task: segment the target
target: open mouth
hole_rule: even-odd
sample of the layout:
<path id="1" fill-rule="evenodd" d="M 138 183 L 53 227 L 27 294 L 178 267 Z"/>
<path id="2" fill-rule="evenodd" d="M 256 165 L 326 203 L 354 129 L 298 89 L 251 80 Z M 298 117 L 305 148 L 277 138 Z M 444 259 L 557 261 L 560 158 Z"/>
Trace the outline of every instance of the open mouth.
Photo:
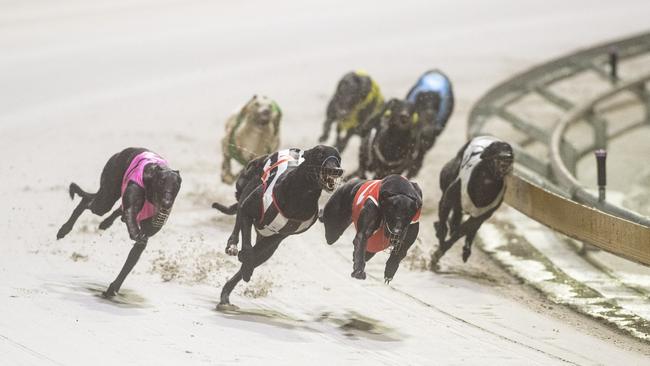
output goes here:
<path id="1" fill-rule="evenodd" d="M 343 172 L 343 169 L 339 168 L 326 168 L 322 167 L 321 170 L 321 181 L 324 189 L 329 192 L 333 192 L 341 184 Z"/>

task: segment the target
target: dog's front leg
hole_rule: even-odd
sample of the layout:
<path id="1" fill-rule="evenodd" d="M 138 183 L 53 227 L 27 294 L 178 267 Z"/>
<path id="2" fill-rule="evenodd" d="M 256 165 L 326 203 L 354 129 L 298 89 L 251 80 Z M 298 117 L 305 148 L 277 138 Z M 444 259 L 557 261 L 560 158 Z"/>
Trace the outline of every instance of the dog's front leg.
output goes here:
<path id="1" fill-rule="evenodd" d="M 455 205 L 460 205 L 460 193 L 461 185 L 459 179 L 457 179 L 447 188 L 440 199 L 438 212 L 439 220 L 433 224 L 436 231 L 436 236 L 439 241 L 439 245 L 442 246 L 448 233 L 448 219 L 450 212 Z"/>
<path id="2" fill-rule="evenodd" d="M 349 140 L 353 134 L 353 132 L 350 128 L 350 130 L 345 131 L 345 135 L 342 136 L 342 134 L 340 131 L 337 135 L 337 140 L 335 146 L 338 151 L 341 152 L 345 149 L 347 145 Z"/>
<path id="3" fill-rule="evenodd" d="M 353 241 L 354 248 L 353 255 L 353 271 L 350 276 L 359 279 L 366 279 L 365 268 L 365 258 L 367 247 L 367 240 L 377 229 L 381 222 L 381 213 L 376 205 L 372 201 L 368 200 L 364 205 L 358 220 L 358 230 Z"/>
<path id="4" fill-rule="evenodd" d="M 237 245 L 239 242 L 239 236 L 241 228 L 241 222 L 240 218 L 241 214 L 237 213 L 235 221 L 235 225 L 231 234 L 227 241 L 226 250 L 226 254 L 233 256 L 238 255 L 238 250 Z"/>
<path id="5" fill-rule="evenodd" d="M 478 230 L 485 221 L 490 218 L 493 213 L 496 209 L 493 209 L 482 215 L 476 218 L 472 217 L 465 222 L 463 226 L 465 226 L 464 230 L 465 238 L 465 243 L 463 247 L 463 251 L 462 256 L 463 262 L 467 262 L 467 261 L 471 254 L 471 247 Z"/>
<path id="6" fill-rule="evenodd" d="M 112 212 L 110 216 L 105 219 L 100 223 L 99 228 L 101 230 L 105 230 L 109 228 L 114 222 L 117 218 L 123 216 L 123 211 L 121 206 L 114 211 Z"/>
<path id="7" fill-rule="evenodd" d="M 357 232 L 353 241 L 354 248 L 353 255 L 353 272 L 351 273 L 351 277 L 359 279 L 365 280 L 366 276 L 365 271 L 365 254 L 367 246 L 367 241 L 368 235 L 364 230 L 360 230 L 362 231 Z"/>
<path id="8" fill-rule="evenodd" d="M 128 275 L 137 263 L 142 253 L 146 247 L 147 243 L 146 237 L 144 240 L 135 242 L 131 250 L 123 267 L 118 275 L 114 281 L 110 284 L 108 288 L 103 294 L 106 297 L 111 297 L 115 296 L 120 289 L 124 281 Z"/>
<path id="9" fill-rule="evenodd" d="M 138 261 L 147 244 L 148 238 L 146 234 L 137 223 L 137 215 L 144 205 L 145 199 L 144 189 L 130 182 L 125 191 L 123 201 L 124 206 L 123 213 L 130 238 L 135 241 L 126 261 L 116 279 L 109 285 L 108 289 L 104 292 L 104 296 L 111 297 L 116 295 L 125 279 Z"/>
<path id="10" fill-rule="evenodd" d="M 334 118 L 327 117 L 323 125 L 323 130 L 322 134 L 319 138 L 318 141 L 322 143 L 328 140 L 331 128 L 331 126 L 335 120 Z"/>
<path id="11" fill-rule="evenodd" d="M 440 259 L 451 246 L 455 240 L 453 241 L 445 241 L 448 231 L 448 218 L 451 210 L 461 210 L 460 193 L 461 185 L 459 179 L 456 179 L 445 191 L 440 201 L 438 213 L 439 217 L 439 221 L 433 223 L 439 243 L 437 250 L 433 253 L 431 267 L 436 268 L 437 264 Z"/>
<path id="12" fill-rule="evenodd" d="M 419 223 L 415 223 L 410 225 L 409 225 L 407 233 L 403 241 L 397 250 L 392 250 L 389 258 L 386 263 L 384 276 L 386 285 L 392 280 L 399 267 L 400 262 L 405 258 L 410 248 L 416 239 L 419 232 Z"/>
<path id="13" fill-rule="evenodd" d="M 420 150 L 417 155 L 417 156 L 414 161 L 410 164 L 409 165 L 407 170 L 406 177 L 410 179 L 418 174 L 422 166 L 424 157 L 426 152 L 423 147 L 419 147 L 418 149 Z"/>

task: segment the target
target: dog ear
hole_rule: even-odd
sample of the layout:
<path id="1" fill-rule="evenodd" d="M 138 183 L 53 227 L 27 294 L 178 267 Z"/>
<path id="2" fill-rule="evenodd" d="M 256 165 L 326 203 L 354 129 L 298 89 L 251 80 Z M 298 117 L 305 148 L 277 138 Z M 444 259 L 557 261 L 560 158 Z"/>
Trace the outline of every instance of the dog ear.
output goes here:
<path id="1" fill-rule="evenodd" d="M 423 204 L 422 199 L 423 196 L 422 191 L 420 187 L 417 182 L 411 181 L 410 182 L 417 194 L 416 201 L 416 202 L 418 209 L 422 207 Z"/>
<path id="2" fill-rule="evenodd" d="M 385 205 L 388 201 L 393 195 L 389 190 L 384 189 L 380 189 L 378 200 L 380 204 L 380 206 L 383 205 Z"/>

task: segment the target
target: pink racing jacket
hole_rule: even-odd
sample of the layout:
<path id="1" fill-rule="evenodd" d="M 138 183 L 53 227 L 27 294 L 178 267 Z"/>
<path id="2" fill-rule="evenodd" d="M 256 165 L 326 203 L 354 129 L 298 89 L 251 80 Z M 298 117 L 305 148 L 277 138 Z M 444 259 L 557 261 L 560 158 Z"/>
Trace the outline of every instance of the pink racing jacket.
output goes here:
<path id="1" fill-rule="evenodd" d="M 168 162 L 157 154 L 149 151 L 145 151 L 135 156 L 125 173 L 122 181 L 121 192 L 122 197 L 124 197 L 124 193 L 129 182 L 133 182 L 145 190 L 143 179 L 143 174 L 145 166 L 152 163 L 164 166 L 168 166 Z M 154 216 L 155 212 L 155 206 L 145 198 L 145 202 L 138 214 L 136 220 L 139 226 L 141 221 L 145 220 Z"/>

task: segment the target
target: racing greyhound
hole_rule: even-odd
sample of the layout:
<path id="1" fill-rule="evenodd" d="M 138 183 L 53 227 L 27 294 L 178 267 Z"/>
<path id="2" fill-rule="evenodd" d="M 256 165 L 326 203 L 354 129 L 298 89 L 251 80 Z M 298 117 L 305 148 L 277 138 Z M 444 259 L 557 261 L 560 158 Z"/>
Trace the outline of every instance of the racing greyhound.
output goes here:
<path id="1" fill-rule="evenodd" d="M 335 190 L 343 173 L 340 156 L 335 148 L 323 144 L 307 150 L 293 149 L 283 150 L 257 158 L 250 162 L 237 181 L 236 203 L 228 207 L 214 202 L 213 207 L 227 214 L 236 214 L 236 222 L 232 233 L 227 242 L 226 253 L 230 255 L 237 255 L 242 264 L 240 269 L 223 287 L 218 308 L 224 310 L 234 309 L 229 300 L 230 294 L 240 280 L 249 281 L 255 268 L 270 258 L 283 240 L 288 236 L 303 233 L 313 225 L 318 216 L 318 200 L 323 189 L 330 192 Z M 254 226 L 257 233 L 255 245 L 251 244 L 251 230 Z M 238 251 L 237 246 L 241 232 L 242 248 Z"/>
<path id="2" fill-rule="evenodd" d="M 351 276 L 358 279 L 366 279 L 365 263 L 378 252 L 391 248 L 390 256 L 386 263 L 384 277 L 386 284 L 392 280 L 402 260 L 417 237 L 419 230 L 419 220 L 422 204 L 422 193 L 418 184 L 398 175 L 390 175 L 381 180 L 369 180 L 354 179 L 347 182 L 334 193 L 324 208 L 321 220 L 325 226 L 327 243 L 331 245 L 336 242 L 350 224 L 354 223 L 357 232 L 353 241 L 354 246 L 353 257 L 353 269 Z"/>
<path id="3" fill-rule="evenodd" d="M 356 71 L 345 74 L 339 82 L 335 93 L 328 105 L 326 113 L 326 119 L 323 125 L 323 133 L 319 138 L 319 142 L 325 142 L 328 138 L 330 133 L 331 125 L 336 122 L 336 138 L 335 147 L 342 153 L 351 137 L 360 134 L 360 129 L 370 117 L 381 110 L 383 106 L 384 100 L 378 85 L 368 74 L 362 71 Z"/>
<path id="4" fill-rule="evenodd" d="M 355 176 L 365 179 L 367 172 L 373 172 L 375 179 L 381 179 L 390 174 L 405 174 L 409 178 L 417 174 L 414 168 L 414 163 L 419 153 L 420 139 L 419 116 L 414 110 L 414 105 L 410 102 L 392 98 L 384 107 L 381 112 L 375 115 L 366 125 L 367 131 L 363 132 L 363 138 L 359 150 L 359 168 L 349 176 Z"/>
<path id="5" fill-rule="evenodd" d="M 96 194 L 83 191 L 76 183 L 70 183 L 69 194 L 72 200 L 77 193 L 82 199 L 68 220 L 57 232 L 57 239 L 61 239 L 68 234 L 81 214 L 87 209 L 98 216 L 102 216 L 109 212 L 117 200 L 122 199 L 122 204 L 100 223 L 99 228 L 105 231 L 120 216 L 125 223 L 130 237 L 135 242 L 120 273 L 103 294 L 107 297 L 115 296 L 127 276 L 138 261 L 147 244 L 148 238 L 156 234 L 164 225 L 170 213 L 181 184 L 179 171 L 170 169 L 167 161 L 155 153 L 144 148 L 128 148 L 110 157 L 101 174 L 100 187 Z"/>
<path id="6" fill-rule="evenodd" d="M 434 225 L 439 242 L 439 246 L 432 258 L 432 265 L 434 269 L 439 260 L 450 247 L 459 239 L 465 236 L 465 244 L 463 248 L 462 258 L 465 263 L 471 255 L 471 245 L 478 230 L 484 221 L 491 217 L 501 204 L 506 188 L 505 177 L 512 171 L 513 157 L 513 150 L 509 144 L 495 137 L 489 136 L 480 136 L 474 138 L 463 146 L 455 157 L 444 166 L 440 174 L 440 184 L 443 194 L 440 200 L 438 213 L 439 219 Z M 461 223 L 464 214 L 470 215 L 468 219 Z M 448 217 L 453 210 L 452 218 Z M 449 231 L 450 237 L 446 239 Z"/>

